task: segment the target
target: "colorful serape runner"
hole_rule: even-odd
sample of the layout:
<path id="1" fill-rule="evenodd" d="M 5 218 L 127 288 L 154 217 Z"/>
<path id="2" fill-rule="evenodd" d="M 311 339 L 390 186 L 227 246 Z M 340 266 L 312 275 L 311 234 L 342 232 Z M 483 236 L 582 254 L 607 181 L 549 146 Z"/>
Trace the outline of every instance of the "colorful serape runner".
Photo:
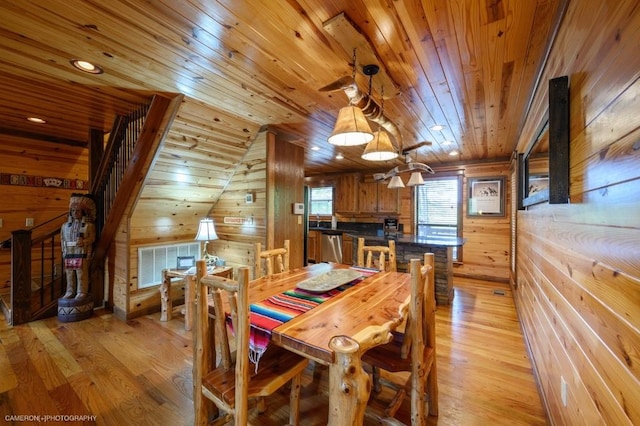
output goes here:
<path id="1" fill-rule="evenodd" d="M 297 288 L 292 289 L 270 297 L 262 301 L 250 305 L 250 321 L 251 325 L 250 342 L 250 358 L 257 368 L 259 360 L 266 350 L 270 340 L 272 330 L 278 326 L 311 309 L 358 283 L 367 277 L 379 272 L 375 269 L 351 267 L 361 273 L 361 277 L 354 280 L 335 289 L 322 293 L 311 292 Z"/>

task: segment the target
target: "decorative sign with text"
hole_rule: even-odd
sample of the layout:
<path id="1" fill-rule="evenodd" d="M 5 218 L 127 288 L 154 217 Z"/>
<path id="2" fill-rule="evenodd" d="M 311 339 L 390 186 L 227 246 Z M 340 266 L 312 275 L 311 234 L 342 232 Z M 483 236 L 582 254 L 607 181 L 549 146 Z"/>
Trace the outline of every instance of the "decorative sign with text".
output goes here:
<path id="1" fill-rule="evenodd" d="M 71 179 L 64 179 L 53 177 L 47 177 L 16 174 L 0 173 L 0 184 L 5 185 L 13 185 L 37 187 L 50 187 L 66 189 L 81 190 L 87 189 L 88 184 L 85 180 Z"/>
<path id="2" fill-rule="evenodd" d="M 253 215 L 249 216 L 251 217 L 224 217 L 223 221 L 225 224 L 238 225 L 249 225 L 253 224 Z"/>

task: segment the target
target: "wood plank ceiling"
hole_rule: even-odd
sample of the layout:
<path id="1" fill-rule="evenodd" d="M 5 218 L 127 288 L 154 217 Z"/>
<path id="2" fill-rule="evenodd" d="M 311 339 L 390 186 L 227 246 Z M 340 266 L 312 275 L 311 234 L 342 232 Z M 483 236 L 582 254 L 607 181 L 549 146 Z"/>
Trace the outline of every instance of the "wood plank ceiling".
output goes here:
<path id="1" fill-rule="evenodd" d="M 193 193 L 194 200 L 205 203 L 221 190 L 261 126 L 275 125 L 289 133 L 292 140 L 306 148 L 306 175 L 386 169 L 403 161 L 381 165 L 360 159 L 363 147 L 337 148 L 327 142 L 339 109 L 349 102 L 344 92 L 318 90 L 352 74 L 352 46 L 360 43 L 361 56 L 379 65 L 382 72 L 372 80 L 372 97 L 381 104 L 384 89 L 384 114 L 399 127 L 405 147 L 426 140 L 433 144 L 414 151 L 414 159 L 433 165 L 509 158 L 514 150 L 528 103 L 564 0 L 444 0 L 414 1 L 365 0 L 341 1 L 327 0 L 180 0 L 41 1 L 7 0 L 0 2 L 0 142 L 3 133 L 73 144 L 85 144 L 90 126 L 109 131 L 116 113 L 122 113 L 151 92 L 185 93 L 185 100 L 156 163 L 151 179 L 158 183 L 175 181 L 176 168 L 182 167 L 194 188 L 206 181 L 209 191 L 205 195 Z M 328 22 L 342 13 L 359 36 L 351 40 L 333 36 Z M 105 73 L 98 75 L 80 73 L 69 64 L 71 59 L 87 60 L 100 65 Z M 367 94 L 369 81 L 357 59 L 356 85 Z M 40 125 L 26 121 L 29 116 L 39 116 L 48 122 Z M 443 130 L 430 130 L 433 125 L 444 125 Z M 333 159 L 340 151 L 344 160 Z"/>

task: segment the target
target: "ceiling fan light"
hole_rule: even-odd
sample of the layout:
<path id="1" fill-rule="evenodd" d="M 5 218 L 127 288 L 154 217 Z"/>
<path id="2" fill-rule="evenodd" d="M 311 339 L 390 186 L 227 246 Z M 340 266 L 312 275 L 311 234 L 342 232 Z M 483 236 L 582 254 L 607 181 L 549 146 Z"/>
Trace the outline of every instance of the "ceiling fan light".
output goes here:
<path id="1" fill-rule="evenodd" d="M 404 188 L 405 186 L 401 178 L 397 175 L 392 177 L 388 185 L 388 188 L 391 189 Z"/>
<path id="2" fill-rule="evenodd" d="M 374 136 L 368 123 L 361 109 L 354 106 L 350 105 L 340 109 L 337 120 L 332 133 L 328 140 L 330 144 L 338 146 L 352 146 L 365 144 L 371 141 Z"/>
<path id="3" fill-rule="evenodd" d="M 394 149 L 389 136 L 387 132 L 381 129 L 377 133 L 375 131 L 373 140 L 368 143 L 361 157 L 366 160 L 375 161 L 384 161 L 393 159 L 398 157 L 398 153 Z"/>
<path id="4" fill-rule="evenodd" d="M 413 172 L 410 177 L 409 182 L 408 180 L 407 186 L 415 186 L 424 184 L 424 181 L 421 172 Z"/>

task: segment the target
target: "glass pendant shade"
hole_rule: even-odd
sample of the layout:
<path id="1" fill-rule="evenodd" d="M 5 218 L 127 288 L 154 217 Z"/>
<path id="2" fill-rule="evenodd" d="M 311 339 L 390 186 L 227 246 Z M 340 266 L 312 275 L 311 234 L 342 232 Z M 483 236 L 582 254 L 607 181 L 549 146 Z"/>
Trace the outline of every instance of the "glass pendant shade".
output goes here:
<path id="1" fill-rule="evenodd" d="M 388 133 L 381 128 L 379 131 L 375 132 L 373 140 L 368 143 L 361 157 L 364 159 L 372 161 L 381 161 L 390 160 L 398 157 L 398 153 L 394 149 Z"/>
<path id="2" fill-rule="evenodd" d="M 409 182 L 408 180 L 407 186 L 413 186 L 425 184 L 421 172 L 413 172 L 410 177 Z"/>
<path id="3" fill-rule="evenodd" d="M 352 146 L 365 144 L 371 141 L 374 136 L 368 123 L 361 109 L 354 106 L 350 105 L 340 109 L 337 120 L 332 133 L 328 140 L 329 143 L 337 146 Z"/>
<path id="4" fill-rule="evenodd" d="M 210 241 L 218 239 L 215 229 L 214 225 L 213 220 L 209 218 L 201 219 L 195 240 L 198 241 Z"/>
<path id="5" fill-rule="evenodd" d="M 388 185 L 388 189 L 404 188 L 405 186 L 400 176 L 393 176 L 390 181 Z"/>

